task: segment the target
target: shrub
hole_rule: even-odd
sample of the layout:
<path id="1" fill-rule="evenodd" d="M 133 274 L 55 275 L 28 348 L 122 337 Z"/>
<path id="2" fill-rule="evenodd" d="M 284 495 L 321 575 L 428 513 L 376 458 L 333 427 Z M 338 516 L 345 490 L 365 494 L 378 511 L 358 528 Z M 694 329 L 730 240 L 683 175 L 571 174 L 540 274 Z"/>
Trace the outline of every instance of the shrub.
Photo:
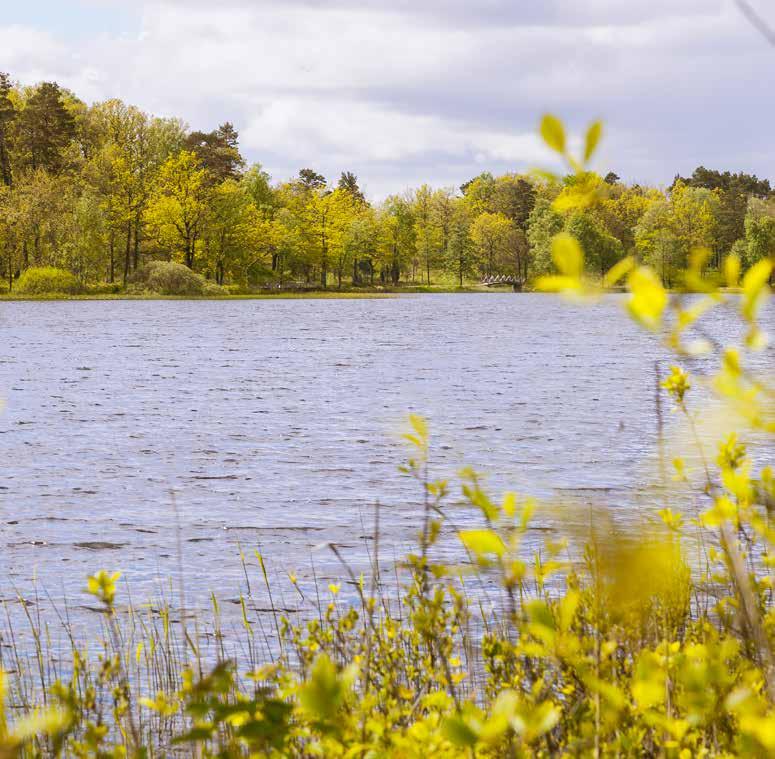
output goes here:
<path id="1" fill-rule="evenodd" d="M 209 280 L 205 280 L 203 291 L 203 294 L 207 296 L 222 296 L 230 294 L 227 288 L 219 285 L 213 281 Z"/>
<path id="2" fill-rule="evenodd" d="M 33 267 L 24 271 L 18 280 L 15 288 L 17 293 L 25 295 L 68 294 L 75 294 L 81 290 L 80 284 L 74 275 L 65 270 L 53 267 Z"/>
<path id="3" fill-rule="evenodd" d="M 86 292 L 91 295 L 116 294 L 121 293 L 121 285 L 117 282 L 109 283 L 111 282 L 100 282 L 95 284 L 90 285 L 86 288 Z"/>
<path id="4" fill-rule="evenodd" d="M 153 261 L 148 263 L 136 272 L 132 277 L 131 284 L 135 290 L 139 289 L 163 295 L 192 296 L 201 295 L 205 292 L 206 280 L 201 276 L 184 265 L 172 262 Z"/>

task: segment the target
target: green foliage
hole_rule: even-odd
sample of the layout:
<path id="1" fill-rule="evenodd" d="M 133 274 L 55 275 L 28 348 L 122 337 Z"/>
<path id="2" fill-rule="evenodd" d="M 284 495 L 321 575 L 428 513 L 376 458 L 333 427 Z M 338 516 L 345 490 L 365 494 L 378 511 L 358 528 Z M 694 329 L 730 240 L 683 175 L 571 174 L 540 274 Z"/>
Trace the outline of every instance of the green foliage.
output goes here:
<path id="1" fill-rule="evenodd" d="M 22 295 L 38 295 L 55 294 L 70 295 L 78 293 L 82 287 L 73 274 L 66 270 L 50 267 L 35 267 L 26 269 L 15 284 L 15 291 Z"/>
<path id="2" fill-rule="evenodd" d="M 587 252 L 587 264 L 599 273 L 600 278 L 618 261 L 624 257 L 621 242 L 610 234 L 596 217 L 585 211 L 576 211 L 568 219 L 565 225 L 565 230 L 578 241 L 583 250 Z"/>
<path id="3" fill-rule="evenodd" d="M 146 264 L 133 275 L 130 284 L 139 291 L 171 296 L 196 296 L 205 294 L 207 286 L 205 279 L 200 275 L 194 272 L 183 264 L 172 262 L 153 261 Z"/>
<path id="4" fill-rule="evenodd" d="M 96 283 L 125 286 L 144 262 L 164 257 L 178 261 L 220 286 L 278 289 L 367 287 L 470 286 L 485 277 L 507 276 L 529 285 L 552 271 L 551 237 L 563 229 L 578 238 L 584 250 L 589 281 L 601 282 L 610 266 L 631 256 L 650 266 L 668 287 L 705 290 L 704 280 L 718 278 L 725 256 L 734 249 L 744 269 L 773 254 L 772 192 L 768 182 L 747 174 L 712 171 L 699 166 L 688 179 L 677 178 L 668 190 L 624 184 L 612 171 L 603 178 L 593 168 L 603 133 L 601 122 L 593 122 L 575 143 L 557 116 L 545 115 L 539 128 L 548 147 L 564 162 L 567 173 L 494 174 L 486 170 L 457 189 L 422 186 L 371 204 L 353 172 L 343 170 L 336 185 L 309 167 L 288 181 L 274 181 L 259 165 L 245 166 L 235 128 L 227 122 L 210 131 L 189 131 L 180 120 L 154 118 L 116 99 L 88 106 L 52 82 L 24 89 L 13 85 L 9 76 L 0 73 L 0 279 L 9 285 L 29 266 L 52 266 L 68 270 L 88 288 Z M 704 268 L 690 286 L 681 275 L 697 245 L 711 251 Z"/>
<path id="5" fill-rule="evenodd" d="M 729 252 L 736 241 L 744 236 L 744 225 L 748 203 L 754 199 L 766 199 L 772 192 L 769 181 L 742 172 L 736 173 L 715 171 L 701 166 L 695 169 L 690 178 L 683 179 L 677 176 L 675 182 L 680 181 L 689 186 L 716 191 L 720 199 L 720 207 L 718 211 L 718 240 L 722 254 Z"/>
<path id="6" fill-rule="evenodd" d="M 742 262 L 747 268 L 766 258 L 775 259 L 775 204 L 772 200 L 766 201 L 753 197 L 749 200 L 744 221 L 744 237 L 735 243 L 735 250 L 740 256 Z"/>
<path id="7" fill-rule="evenodd" d="M 551 244 L 551 239 L 563 229 L 563 218 L 552 206 L 551 201 L 544 199 L 539 199 L 530 215 L 528 222 L 528 237 L 532 255 L 533 265 L 532 269 L 534 274 L 541 275 L 549 273 L 552 269 Z"/>

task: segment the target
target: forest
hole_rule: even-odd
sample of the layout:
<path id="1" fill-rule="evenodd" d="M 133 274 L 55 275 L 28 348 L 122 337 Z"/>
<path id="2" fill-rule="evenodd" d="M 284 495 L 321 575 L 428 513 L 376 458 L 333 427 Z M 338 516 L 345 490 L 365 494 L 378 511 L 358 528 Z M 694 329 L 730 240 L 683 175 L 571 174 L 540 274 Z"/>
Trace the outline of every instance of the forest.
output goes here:
<path id="1" fill-rule="evenodd" d="M 52 81 L 23 87 L 0 73 L 0 288 L 5 291 L 115 292 L 129 291 L 190 292 L 214 295 L 283 288 L 393 288 L 404 285 L 462 287 L 485 277 L 507 275 L 528 283 L 552 270 L 551 239 L 564 230 L 581 242 L 590 272 L 600 274 L 628 255 L 655 268 L 667 286 L 674 286 L 694 247 L 709 249 L 708 267 L 715 269 L 728 253 L 735 252 L 745 268 L 775 251 L 775 195 L 768 180 L 745 173 L 698 168 L 688 177 L 677 176 L 667 189 L 625 183 L 611 170 L 604 176 L 589 171 L 558 177 L 536 174 L 480 174 L 458 188 L 422 186 L 370 203 L 352 171 L 344 170 L 335 182 L 306 167 L 288 181 L 274 181 L 259 164 L 248 165 L 240 152 L 238 131 L 227 121 L 210 132 L 192 131 L 179 119 L 153 117 L 116 99 L 90 105 Z M 574 200 L 580 185 L 591 201 L 580 208 Z"/>

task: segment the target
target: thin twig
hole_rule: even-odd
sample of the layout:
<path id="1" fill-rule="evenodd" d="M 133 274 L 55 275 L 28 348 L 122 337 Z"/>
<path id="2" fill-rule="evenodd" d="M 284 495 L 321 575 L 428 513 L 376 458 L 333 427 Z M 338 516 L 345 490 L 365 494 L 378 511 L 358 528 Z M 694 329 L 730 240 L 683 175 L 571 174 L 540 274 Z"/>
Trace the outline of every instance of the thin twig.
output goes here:
<path id="1" fill-rule="evenodd" d="M 764 20 L 751 6 L 746 0 L 735 0 L 736 4 L 743 15 L 750 23 L 771 45 L 775 47 L 775 30 L 771 27 Z"/>

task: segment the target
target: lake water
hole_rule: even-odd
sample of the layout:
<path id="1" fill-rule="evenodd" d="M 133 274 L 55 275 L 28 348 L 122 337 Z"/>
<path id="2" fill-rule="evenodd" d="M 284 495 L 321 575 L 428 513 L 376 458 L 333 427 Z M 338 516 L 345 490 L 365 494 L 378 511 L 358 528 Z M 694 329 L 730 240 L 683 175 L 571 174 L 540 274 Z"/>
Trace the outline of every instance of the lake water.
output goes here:
<path id="1" fill-rule="evenodd" d="M 0 305 L 0 396 L 7 404 L 0 416 L 0 520 L 2 595 L 29 594 L 35 582 L 55 601 L 83 602 L 84 577 L 98 568 L 122 569 L 136 599 L 148 597 L 176 577 L 182 563 L 190 603 L 205 604 L 209 591 L 234 599 L 244 578 L 238 550 L 264 552 L 273 572 L 298 571 L 301 579 L 340 577 L 341 569 L 322 543 L 335 542 L 356 566 L 363 563 L 377 499 L 381 504 L 383 558 L 400 554 L 413 538 L 420 518 L 418 485 L 396 470 L 407 454 L 400 435 L 409 411 L 427 416 L 433 435 L 432 474 L 451 477 L 463 463 L 487 472 L 492 490 L 508 487 L 544 498 L 566 496 L 604 502 L 627 517 L 632 490 L 647 486 L 655 443 L 654 361 L 666 359 L 655 338 L 635 327 L 622 312 L 620 296 L 584 308 L 542 295 L 474 294 L 412 296 L 380 300 L 339 300 L 8 302 Z M 758 358 L 765 371 L 775 366 L 771 348 Z M 733 334 L 722 317 L 713 328 L 723 336 Z"/>

